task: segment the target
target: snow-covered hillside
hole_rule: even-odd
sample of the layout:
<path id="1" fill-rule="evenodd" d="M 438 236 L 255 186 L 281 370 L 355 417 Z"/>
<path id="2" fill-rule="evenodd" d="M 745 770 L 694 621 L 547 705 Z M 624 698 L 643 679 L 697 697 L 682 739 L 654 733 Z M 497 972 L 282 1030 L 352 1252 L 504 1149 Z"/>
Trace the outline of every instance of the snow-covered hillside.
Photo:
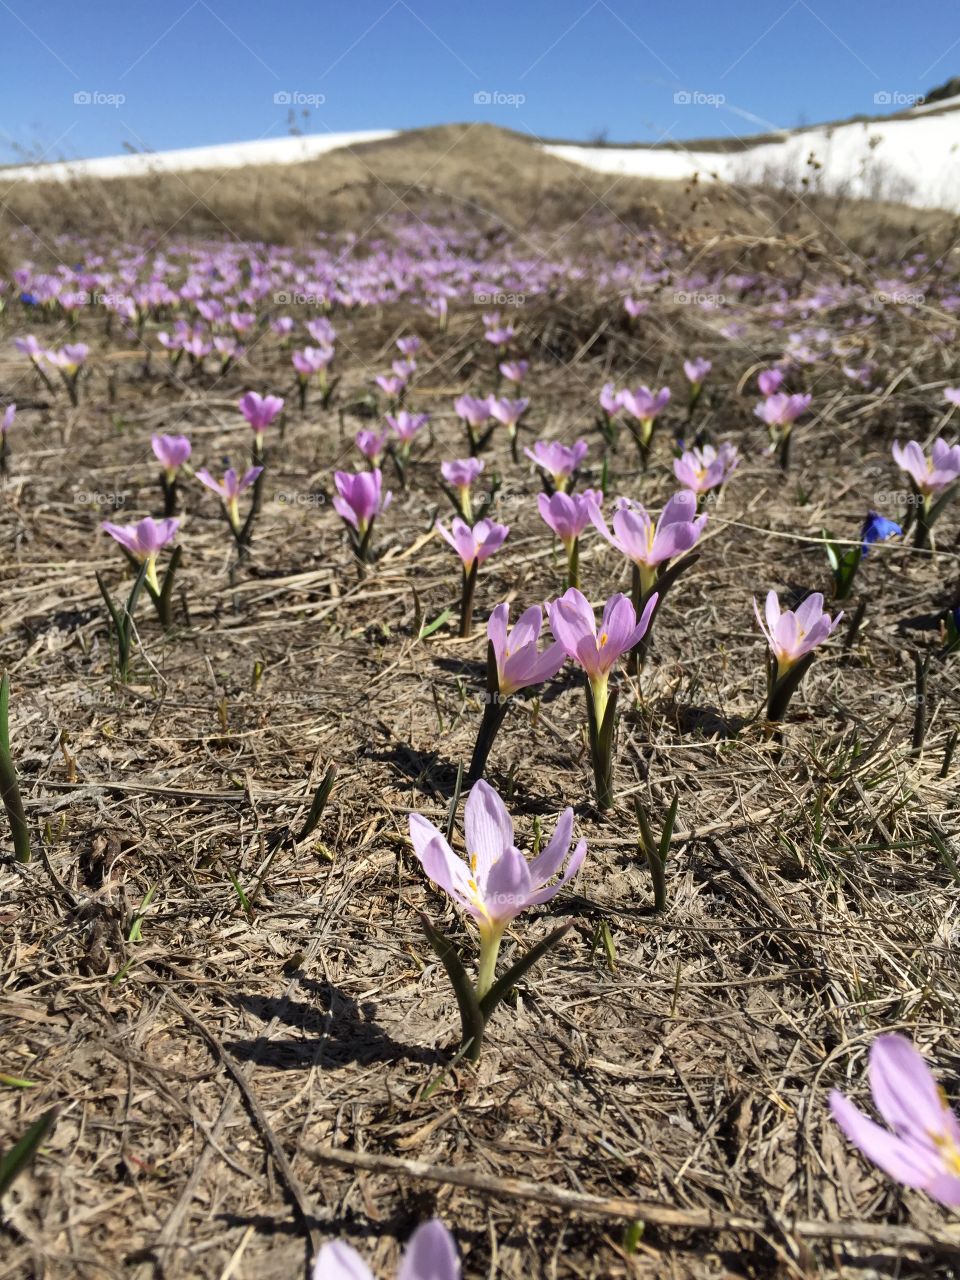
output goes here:
<path id="1" fill-rule="evenodd" d="M 549 153 L 599 172 L 664 179 L 687 179 L 697 173 L 701 179 L 746 182 L 774 179 L 796 188 L 805 176 L 811 188 L 871 199 L 891 199 L 922 207 L 938 207 L 960 211 L 960 99 L 956 98 L 917 108 L 895 118 L 846 123 L 785 132 L 781 138 L 734 151 L 696 150 L 673 144 L 650 147 L 547 145 Z"/>
<path id="2" fill-rule="evenodd" d="M 731 139 L 718 139 L 717 148 L 668 143 L 651 146 L 548 144 L 542 148 L 554 156 L 605 174 L 685 180 L 697 173 L 702 181 L 721 180 L 737 182 L 776 181 L 798 188 L 805 177 L 805 188 L 866 198 L 894 200 L 922 207 L 940 207 L 960 212 L 960 98 L 952 98 L 887 117 L 792 130 L 734 150 L 724 150 Z M 395 137 L 398 131 L 382 130 L 273 138 L 250 142 L 0 169 L 0 179 L 23 181 L 61 180 L 85 176 L 105 178 L 163 172 L 244 167 L 248 165 L 292 165 L 340 148 Z"/>
<path id="3" fill-rule="evenodd" d="M 106 178 L 162 172 L 242 168 L 247 166 L 296 164 L 341 147 L 376 141 L 395 136 L 395 130 L 368 131 L 289 136 L 235 144 L 227 144 L 151 153 L 131 153 L 118 156 L 0 169 L 0 178 L 24 181 L 58 181 L 87 176 Z"/>

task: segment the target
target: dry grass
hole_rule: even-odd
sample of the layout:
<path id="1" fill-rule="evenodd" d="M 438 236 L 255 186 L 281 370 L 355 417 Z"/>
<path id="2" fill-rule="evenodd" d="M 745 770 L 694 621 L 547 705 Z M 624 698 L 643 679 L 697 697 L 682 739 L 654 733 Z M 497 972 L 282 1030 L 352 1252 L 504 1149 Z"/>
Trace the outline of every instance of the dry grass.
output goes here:
<path id="1" fill-rule="evenodd" d="M 591 850 L 578 889 L 553 905 L 577 927 L 494 1021 L 480 1070 L 442 1071 L 457 1032 L 456 1005 L 415 921 L 423 908 L 469 946 L 467 932 L 412 859 L 404 832 L 411 807 L 440 822 L 479 721 L 484 639 L 416 638 L 413 587 L 430 619 L 457 598 L 453 555 L 429 530 L 438 507 L 437 461 L 463 449 L 450 409 L 453 390 L 482 384 L 490 361 L 475 314 L 455 311 L 448 336 L 427 336 L 414 403 L 434 412 L 434 437 L 379 530 L 380 564 L 359 577 L 328 504 L 332 468 L 349 460 L 360 401 L 410 317 L 400 311 L 342 316 L 344 380 L 334 409 L 291 416 L 269 459 L 267 498 L 249 567 L 236 573 L 209 495 L 189 491 L 181 611 L 168 637 L 141 612 L 142 652 L 128 688 L 116 687 L 94 568 L 120 585 L 121 559 L 96 529 L 105 509 L 82 494 L 122 494 L 129 517 L 157 507 L 149 430 L 187 430 L 198 462 L 213 465 L 246 443 L 230 404 L 250 381 L 284 389 L 288 356 L 266 340 L 249 368 L 179 384 L 137 357 L 108 359 L 97 331 L 93 375 L 79 410 L 31 390 L 0 512 L 0 656 L 14 684 L 13 736 L 43 854 L 28 868 L 0 868 L 2 1068 L 35 1084 L 0 1094 L 4 1141 L 55 1101 L 63 1111 L 49 1146 L 8 1200 L 0 1278 L 295 1277 L 319 1240 L 343 1234 L 386 1276 L 413 1224 L 436 1211 L 455 1229 L 468 1277 L 952 1277 L 955 1261 L 898 1237 L 900 1224 L 945 1237 L 944 1214 L 920 1194 L 902 1193 L 855 1156 L 826 1117 L 826 1090 L 837 1084 L 863 1096 L 864 1050 L 879 1028 L 907 1030 L 951 1077 L 957 1074 L 956 872 L 938 856 L 934 833 L 953 843 L 958 826 L 957 765 L 943 778 L 940 763 L 958 711 L 957 668 L 932 658 L 925 749 L 911 753 L 913 651 L 936 653 L 935 615 L 957 597 L 957 513 L 944 517 L 938 558 L 886 547 L 863 568 L 866 621 L 849 651 L 838 637 L 808 675 L 780 760 L 759 732 L 763 646 L 749 607 L 754 591 L 825 588 L 820 527 L 852 531 L 891 475 L 888 443 L 907 417 L 921 436 L 930 427 L 951 351 L 896 311 L 875 326 L 873 356 L 899 381 L 895 398 L 814 382 L 818 418 L 799 432 L 789 484 L 771 470 L 740 377 L 780 341 L 757 324 L 738 346 L 721 339 L 702 314 L 665 304 L 644 322 L 642 344 L 589 292 L 560 304 L 532 303 L 519 315 L 532 357 L 530 429 L 566 439 L 585 431 L 604 378 L 655 381 L 692 347 L 715 360 L 707 425 L 740 443 L 749 458 L 713 515 L 700 563 L 672 594 L 641 689 L 624 682 L 616 813 L 602 821 L 590 810 L 582 690 L 569 670 L 541 700 L 512 707 L 488 771 L 515 813 L 523 844 L 570 802 Z M 759 1217 L 762 1229 L 706 1232 L 648 1226 L 634 1254 L 622 1247 L 623 1222 L 396 1175 L 327 1166 L 310 1154 L 322 1146 L 424 1160 L 599 1195 L 662 1201 L 681 1210 Z M 562 573 L 534 509 L 535 478 L 498 452 L 510 541 L 481 571 L 477 606 L 538 601 L 556 593 Z M 656 917 L 630 814 L 634 793 L 658 814 L 680 793 L 666 914 Z M 269 837 L 297 821 L 328 762 L 340 779 L 317 836 L 267 861 Z M 666 442 L 643 480 L 626 439 L 612 460 L 613 488 L 658 505 L 672 489 Z M 802 1243 L 793 1218 L 875 1223 L 877 1242 Z M 584 545 L 582 573 L 594 598 L 625 585 L 618 558 L 594 537 Z M 749 252 L 823 268 L 801 245 L 773 239 Z M 551 924 L 533 912 L 512 931 L 521 944 Z M 21 378 L 3 333 L 0 379 Z M 241 909 L 227 869 L 255 899 L 251 919 Z M 614 957 L 596 943 L 602 923 L 612 932 Z M 140 942 L 129 936 L 150 888 Z"/>
<path id="2" fill-rule="evenodd" d="M 868 256 L 890 253 L 921 236 L 933 251 L 954 239 L 956 219 L 944 213 L 803 192 L 802 198 L 771 185 L 766 190 L 741 189 L 729 184 L 683 183 L 598 174 L 545 153 L 529 137 L 488 125 L 468 124 L 409 131 L 391 139 L 345 147 L 305 164 L 106 180 L 77 178 L 66 184 L 11 182 L 6 185 L 0 210 L 0 225 L 14 231 L 28 226 L 47 239 L 60 234 L 87 235 L 91 228 L 144 242 L 173 235 L 209 235 L 287 243 L 311 239 L 318 230 L 354 229 L 376 237 L 385 217 L 408 212 L 434 222 L 465 221 L 485 228 L 492 241 L 504 236 L 528 241 L 536 252 L 557 254 L 556 232 L 564 232 L 563 246 L 573 252 L 601 234 L 609 239 L 611 224 L 627 238 L 652 226 L 696 244 L 719 235 L 822 241 L 830 247 Z"/>

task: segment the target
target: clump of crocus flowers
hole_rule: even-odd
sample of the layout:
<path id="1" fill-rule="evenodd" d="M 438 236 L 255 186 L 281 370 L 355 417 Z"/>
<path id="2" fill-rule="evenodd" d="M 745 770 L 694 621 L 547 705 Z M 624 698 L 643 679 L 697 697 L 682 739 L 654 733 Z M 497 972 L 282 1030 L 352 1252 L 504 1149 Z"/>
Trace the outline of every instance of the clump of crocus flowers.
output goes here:
<path id="1" fill-rule="evenodd" d="M 763 617 L 754 599 L 754 612 L 768 642 L 766 732 L 781 737 L 781 726 L 791 699 L 814 659 L 816 648 L 832 635 L 844 615 L 842 611 L 832 618 L 823 609 L 824 599 L 821 593 L 811 593 L 795 611 L 782 610 L 776 590 L 767 594 Z"/>
<path id="2" fill-rule="evenodd" d="M 459 517 L 454 517 L 449 530 L 440 521 L 436 521 L 436 529 L 456 552 L 462 562 L 462 582 L 459 635 L 465 637 L 471 635 L 476 581 L 480 565 L 502 545 L 509 533 L 509 527 L 484 518 L 476 522 L 472 527 Z"/>
<path id="3" fill-rule="evenodd" d="M 779 464 L 782 470 L 786 471 L 789 464 L 789 453 L 793 427 L 797 420 L 809 409 L 812 399 L 810 394 L 789 394 L 777 391 L 769 395 L 755 407 L 755 414 L 766 424 L 770 440 L 770 452 L 776 453 Z"/>
<path id="4" fill-rule="evenodd" d="M 599 632 L 592 605 L 578 589 L 572 588 L 547 607 L 551 631 L 570 659 L 580 665 L 585 672 L 589 738 L 596 791 L 597 806 L 601 811 L 610 808 L 613 802 L 613 745 L 618 692 L 609 690 L 609 677 L 619 657 L 632 651 L 645 635 L 657 603 L 656 593 L 651 596 L 639 618 L 630 599 L 618 592 L 605 603 Z"/>
<path id="5" fill-rule="evenodd" d="M 376 518 L 388 508 L 392 499 L 392 493 L 382 493 L 382 473 L 378 468 L 368 472 L 352 473 L 337 471 L 334 476 L 337 493 L 333 499 L 333 506 L 345 523 L 354 552 L 361 563 L 369 562 L 372 558 L 371 538 Z"/>
<path id="6" fill-rule="evenodd" d="M 471 761 L 468 777 L 471 782 L 482 776 L 490 750 L 505 717 L 510 698 L 521 691 L 552 679 L 566 660 L 566 654 L 559 642 L 555 642 L 542 651 L 537 647 L 543 623 L 542 606 L 531 606 L 521 614 L 513 628 L 509 629 L 509 604 L 502 603 L 493 610 L 488 621 L 487 672 L 483 717 Z"/>
<path id="7" fill-rule="evenodd" d="M 834 1119 L 852 1143 L 894 1180 L 910 1188 L 919 1189 L 949 1208 L 960 1208 L 960 1122 L 947 1103 L 944 1094 L 923 1057 L 906 1038 L 896 1033 L 879 1036 L 871 1046 L 869 1057 L 869 1079 L 875 1107 L 890 1128 L 884 1128 L 859 1110 L 846 1096 L 837 1090 L 830 1091 L 830 1107 Z"/>
<path id="8" fill-rule="evenodd" d="M 174 516 L 177 510 L 177 483 L 181 470 L 189 460 L 192 450 L 190 441 L 186 436 L 180 435 L 154 434 L 151 438 L 151 444 L 154 455 L 162 467 L 160 479 L 164 498 L 164 517 Z"/>
<path id="9" fill-rule="evenodd" d="M 891 449 L 897 466 L 911 479 L 915 501 L 914 542 L 919 549 L 929 547 L 932 526 L 948 502 L 960 477 L 960 444 L 952 446 L 941 436 L 933 442 L 929 456 L 925 455 L 922 446 L 916 441 L 909 441 L 905 446 L 896 441 Z"/>
<path id="10" fill-rule="evenodd" d="M 426 916 L 421 916 L 421 925 L 447 971 L 456 992 L 462 1023 L 461 1053 L 474 1062 L 479 1058 L 486 1025 L 498 1005 L 534 963 L 563 937 L 570 925 L 561 926 L 518 958 L 498 980 L 496 973 L 497 960 L 506 927 L 529 907 L 547 904 L 578 872 L 588 851 L 582 838 L 571 853 L 574 812 L 568 807 L 561 815 L 552 838 L 531 861 L 515 846 L 513 821 L 496 791 L 481 779 L 471 787 L 464 809 L 465 858 L 454 852 L 444 834 L 423 816 L 412 812 L 409 821 L 411 844 L 427 876 L 471 916 L 479 931 L 480 949 L 476 982 L 472 984 L 452 943 L 437 932 Z"/>

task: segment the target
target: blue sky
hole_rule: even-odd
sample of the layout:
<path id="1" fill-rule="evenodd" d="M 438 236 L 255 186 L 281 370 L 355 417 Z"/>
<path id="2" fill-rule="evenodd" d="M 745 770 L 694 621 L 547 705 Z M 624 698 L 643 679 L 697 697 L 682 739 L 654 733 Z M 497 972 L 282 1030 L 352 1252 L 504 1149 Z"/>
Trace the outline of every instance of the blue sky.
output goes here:
<path id="1" fill-rule="evenodd" d="M 119 153 L 127 147 L 152 150 L 279 136 L 290 132 L 288 109 L 275 95 L 301 95 L 310 114 L 296 118 L 303 132 L 409 127 L 480 119 L 544 137 L 645 141 L 745 134 L 860 113 L 881 113 L 960 72 L 960 6 L 945 0 L 851 0 L 615 0 L 274 0 L 40 0 L 0 0 L 0 155 L 12 161 L 16 146 L 47 160 Z M 875 105 L 876 94 L 891 94 L 893 106 Z"/>

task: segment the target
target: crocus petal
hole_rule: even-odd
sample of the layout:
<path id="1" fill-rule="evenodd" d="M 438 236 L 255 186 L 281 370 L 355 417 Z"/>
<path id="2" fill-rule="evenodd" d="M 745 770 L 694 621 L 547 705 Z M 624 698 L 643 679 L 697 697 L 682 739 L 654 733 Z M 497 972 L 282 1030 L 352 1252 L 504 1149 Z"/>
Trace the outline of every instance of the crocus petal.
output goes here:
<path id="1" fill-rule="evenodd" d="M 869 1065 L 870 1085 L 877 1108 L 885 1121 L 895 1130 L 933 1134 L 943 1133 L 945 1119 L 950 1113 L 944 1105 L 935 1080 L 924 1058 L 905 1037 L 898 1035 L 884 1035 L 877 1038 L 871 1046 Z"/>
<path id="2" fill-rule="evenodd" d="M 470 876 L 466 865 L 451 849 L 441 832 L 419 814 L 411 813 L 409 819 L 410 838 L 415 852 L 430 880 L 462 905 L 471 908 L 474 901 L 468 883 Z"/>
<path id="3" fill-rule="evenodd" d="M 501 799 L 494 789 L 481 779 L 472 788 L 465 804 L 464 819 L 466 846 L 475 878 L 480 886 L 485 885 L 490 870 L 513 844 L 513 823 Z"/>
<path id="4" fill-rule="evenodd" d="M 569 860 L 561 878 L 555 884 L 546 886 L 531 893 L 528 900 L 529 905 L 541 905 L 549 901 L 568 883 L 579 873 L 587 851 L 587 845 L 585 840 L 581 839 Z"/>
<path id="5" fill-rule="evenodd" d="M 507 848 L 490 868 L 483 890 L 484 901 L 491 919 L 495 921 L 509 920 L 519 914 L 529 903 L 532 886 L 529 867 L 522 853 L 513 846 Z"/>
<path id="6" fill-rule="evenodd" d="M 397 1280 L 460 1280 L 461 1268 L 453 1238 L 445 1226 L 437 1219 L 432 1219 L 420 1225 L 410 1238 L 400 1267 L 397 1274 Z"/>
<path id="7" fill-rule="evenodd" d="M 574 814 L 572 808 L 568 807 L 560 816 L 553 835 L 541 852 L 530 864 L 531 881 L 536 888 L 542 886 L 558 872 L 568 852 L 572 838 Z"/>
<path id="8" fill-rule="evenodd" d="M 341 1241 L 333 1241 L 323 1245 L 317 1258 L 312 1275 L 312 1280 L 374 1280 L 372 1273 L 361 1257 L 353 1248 Z"/>
<path id="9" fill-rule="evenodd" d="M 872 1161 L 895 1180 L 909 1187 L 924 1188 L 936 1171 L 932 1160 L 924 1158 L 920 1152 L 866 1116 L 842 1094 L 835 1090 L 830 1093 L 830 1107 L 834 1119 L 848 1138 Z"/>
<path id="10" fill-rule="evenodd" d="M 487 634 L 489 639 L 493 646 L 498 667 L 502 669 L 504 661 L 504 655 L 507 645 L 507 631 L 509 615 L 509 604 L 501 603 L 492 612 L 488 621 Z"/>

